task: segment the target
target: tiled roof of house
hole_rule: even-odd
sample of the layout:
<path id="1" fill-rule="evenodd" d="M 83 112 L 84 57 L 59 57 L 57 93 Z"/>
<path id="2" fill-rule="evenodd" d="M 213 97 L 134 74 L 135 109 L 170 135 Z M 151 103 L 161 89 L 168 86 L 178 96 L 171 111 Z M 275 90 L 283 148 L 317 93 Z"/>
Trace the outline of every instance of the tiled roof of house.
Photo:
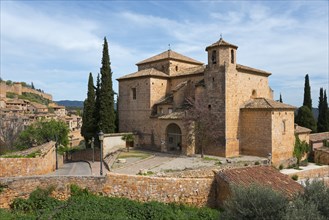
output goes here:
<path id="1" fill-rule="evenodd" d="M 31 105 L 38 109 L 45 109 L 48 107 L 45 105 L 34 102 L 31 102 Z"/>
<path id="2" fill-rule="evenodd" d="M 166 104 L 172 104 L 173 102 L 173 95 L 170 95 L 166 96 L 155 103 L 155 105 Z"/>
<path id="3" fill-rule="evenodd" d="M 297 108 L 296 107 L 286 104 L 269 99 L 263 98 L 256 98 L 248 101 L 242 108 L 245 109 L 289 109 L 293 110 Z"/>
<path id="4" fill-rule="evenodd" d="M 218 46 L 227 46 L 232 47 L 237 49 L 238 47 L 238 46 L 231 44 L 225 41 L 221 38 L 216 42 L 214 43 L 207 47 L 206 46 L 206 50 L 207 52 L 210 48 Z"/>
<path id="5" fill-rule="evenodd" d="M 269 166 L 256 166 L 252 167 L 248 167 L 228 169 L 221 170 L 218 174 L 218 178 L 220 178 L 224 181 L 231 185 L 242 185 L 247 186 L 251 184 L 258 184 L 262 186 L 269 187 L 276 191 L 280 192 L 289 197 L 291 197 L 296 194 L 303 191 L 303 187 L 299 184 L 293 180 L 287 175 L 281 173 L 273 167 Z"/>
<path id="6" fill-rule="evenodd" d="M 206 67 L 203 65 L 201 66 L 193 67 L 184 69 L 180 69 L 182 70 L 177 72 L 171 73 L 170 77 L 175 77 L 189 75 L 198 74 L 203 73 Z"/>
<path id="7" fill-rule="evenodd" d="M 310 134 L 310 141 L 315 142 L 319 142 L 325 140 L 329 140 L 329 132 L 321 132 L 323 133 L 318 133 Z"/>
<path id="8" fill-rule="evenodd" d="M 171 50 L 168 50 L 164 52 L 157 55 L 151 57 L 142 61 L 139 62 L 135 65 L 140 65 L 157 61 L 169 59 L 177 60 L 189 63 L 197 64 L 202 65 L 203 63 L 186 56 L 183 55 Z"/>
<path id="9" fill-rule="evenodd" d="M 309 133 L 313 130 L 297 125 L 296 123 L 295 126 L 295 134 L 308 133 Z"/>
<path id="10" fill-rule="evenodd" d="M 146 69 L 130 74 L 123 76 L 117 79 L 117 80 L 121 80 L 126 79 L 139 77 L 146 76 L 154 76 L 167 78 L 170 77 L 166 74 L 153 68 L 149 68 L 151 69 Z"/>
<path id="11" fill-rule="evenodd" d="M 12 100 L 8 100 L 7 99 L 6 104 L 26 104 L 23 100 L 19 99 L 10 99 Z"/>
<path id="12" fill-rule="evenodd" d="M 254 73 L 268 76 L 272 74 L 269 72 L 254 68 L 246 66 L 240 64 L 236 64 L 236 69 L 241 71 Z"/>
<path id="13" fill-rule="evenodd" d="M 171 113 L 158 117 L 160 119 L 181 119 L 185 117 L 185 112 L 183 111 L 176 111 Z"/>

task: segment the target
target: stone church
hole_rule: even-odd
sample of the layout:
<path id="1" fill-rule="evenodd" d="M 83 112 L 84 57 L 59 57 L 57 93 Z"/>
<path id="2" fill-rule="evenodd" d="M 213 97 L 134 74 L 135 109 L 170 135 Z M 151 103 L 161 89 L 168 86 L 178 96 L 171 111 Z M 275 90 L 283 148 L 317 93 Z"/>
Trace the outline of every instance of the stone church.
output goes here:
<path id="1" fill-rule="evenodd" d="M 136 132 L 138 137 L 137 144 L 141 147 L 164 151 L 178 151 L 183 154 L 188 155 L 198 153 L 197 141 L 190 141 L 189 134 L 191 127 L 186 126 L 184 119 L 189 110 L 194 105 L 195 100 L 202 99 L 208 110 L 216 113 L 219 117 L 217 124 L 219 142 L 205 147 L 203 152 L 207 154 L 228 157 L 232 157 L 240 155 L 252 155 L 264 157 L 271 155 L 273 164 L 285 164 L 292 156 L 294 141 L 294 113 L 295 107 L 278 102 L 273 100 L 273 92 L 269 86 L 268 79 L 271 73 L 237 63 L 237 51 L 238 47 L 221 39 L 205 48 L 208 58 L 207 65 L 203 63 L 170 50 L 164 52 L 137 63 L 138 71 L 119 78 L 119 95 L 118 99 L 119 127 L 119 132 Z"/>

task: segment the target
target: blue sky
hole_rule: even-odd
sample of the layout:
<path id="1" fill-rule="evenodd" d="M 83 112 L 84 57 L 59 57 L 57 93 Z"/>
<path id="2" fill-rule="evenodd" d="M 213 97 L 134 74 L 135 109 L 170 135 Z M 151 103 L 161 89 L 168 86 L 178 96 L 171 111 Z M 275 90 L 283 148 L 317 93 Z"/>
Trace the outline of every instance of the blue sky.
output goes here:
<path id="1" fill-rule="evenodd" d="M 281 92 L 284 102 L 298 106 L 302 105 L 304 80 L 305 74 L 309 74 L 311 82 L 313 105 L 317 107 L 319 88 L 323 87 L 328 90 L 329 55 L 328 16 L 328 1 L 131 1 L 1 1 L 1 22 L 0 73 L 2 78 L 6 80 L 33 82 L 36 87 L 52 94 L 55 100 L 84 100 L 86 96 L 88 73 L 92 72 L 95 79 L 101 65 L 102 47 L 104 35 L 108 39 L 111 64 L 113 73 L 114 91 L 118 88 L 116 78 L 137 71 L 135 63 L 164 51 L 171 45 L 171 49 L 205 63 L 207 56 L 204 48 L 218 40 L 222 33 L 224 40 L 239 46 L 237 53 L 237 63 L 272 72 L 269 82 L 277 100 Z"/>

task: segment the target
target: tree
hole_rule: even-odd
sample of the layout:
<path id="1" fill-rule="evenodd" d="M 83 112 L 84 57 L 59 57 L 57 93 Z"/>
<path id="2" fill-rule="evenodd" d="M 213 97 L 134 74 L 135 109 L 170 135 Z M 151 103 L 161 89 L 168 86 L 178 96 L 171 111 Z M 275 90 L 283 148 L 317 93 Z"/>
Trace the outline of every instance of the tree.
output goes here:
<path id="1" fill-rule="evenodd" d="M 57 141 L 58 142 L 60 146 L 64 146 L 65 147 L 68 145 L 69 141 L 68 137 L 69 129 L 65 122 L 63 121 L 49 120 L 51 121 L 38 121 L 28 126 L 25 130 L 20 133 L 19 138 L 17 143 L 17 147 L 21 149 L 24 149 L 40 145 L 45 143 L 51 140 L 53 141 Z"/>
<path id="2" fill-rule="evenodd" d="M 100 130 L 101 130 L 105 133 L 113 133 L 115 130 L 115 123 L 114 100 L 114 92 L 112 88 L 112 73 L 110 65 L 110 61 L 108 49 L 108 44 L 106 38 L 104 38 L 103 53 L 102 62 L 102 66 L 100 70 L 101 76 L 100 95 L 99 99 L 100 103 L 99 113 L 100 119 L 99 124 Z"/>
<path id="3" fill-rule="evenodd" d="M 296 157 L 297 161 L 297 167 L 299 167 L 300 163 L 301 160 L 304 155 L 309 152 L 309 146 L 306 141 L 301 141 L 298 136 L 297 134 L 295 137 L 295 142 L 294 147 L 293 156 Z"/>
<path id="4" fill-rule="evenodd" d="M 320 88 L 319 102 L 318 109 L 319 112 L 317 124 L 317 131 L 320 132 L 324 132 L 329 131 L 329 125 L 328 121 L 329 117 L 328 108 L 327 98 L 326 91 L 323 92 L 323 88 Z"/>
<path id="5" fill-rule="evenodd" d="M 132 134 L 124 134 L 121 139 L 125 141 L 126 141 L 126 147 L 128 152 L 129 152 L 129 148 L 133 146 L 134 139 L 134 135 Z"/>
<path id="6" fill-rule="evenodd" d="M 312 111 L 306 106 L 303 106 L 298 109 L 297 117 L 296 115 L 295 119 L 295 123 L 296 123 L 301 126 L 308 128 L 312 130 L 312 132 L 316 132 L 316 123 L 314 119 Z"/>
<path id="7" fill-rule="evenodd" d="M 308 74 L 306 74 L 305 79 L 304 91 L 304 95 L 303 106 L 307 106 L 312 112 L 312 107 L 311 90 L 310 85 L 309 78 Z"/>
<path id="8" fill-rule="evenodd" d="M 280 92 L 280 97 L 279 102 L 283 103 L 282 98 L 282 96 Z"/>
<path id="9" fill-rule="evenodd" d="M 96 129 L 95 133 L 96 132 L 97 134 L 100 130 L 99 123 L 100 125 L 100 111 L 99 113 L 100 105 L 100 85 L 101 87 L 100 82 L 100 74 L 98 74 L 97 77 L 96 85 L 95 90 L 95 105 L 94 118 Z"/>
<path id="10" fill-rule="evenodd" d="M 93 80 L 92 73 L 89 74 L 88 87 L 87 98 L 84 102 L 84 109 L 83 113 L 82 122 L 81 134 L 84 138 L 85 140 L 86 145 L 96 133 L 95 118 L 94 120 L 95 110 L 95 93 Z"/>
<path id="11" fill-rule="evenodd" d="M 24 123 L 22 119 L 16 116 L 2 116 L 0 119 L 0 154 L 3 153 L 8 150 L 12 150 L 16 149 L 14 144 L 18 138 L 20 133 L 24 128 Z"/>
<path id="12" fill-rule="evenodd" d="M 33 82 L 31 84 L 31 88 L 34 89 L 35 89 Z"/>
<path id="13" fill-rule="evenodd" d="M 186 130 L 190 131 L 187 139 L 191 142 L 195 141 L 196 147 L 200 154 L 203 159 L 204 153 L 206 147 L 210 145 L 218 145 L 219 143 L 218 136 L 219 138 L 220 134 L 218 122 L 220 121 L 218 115 L 209 108 L 205 101 L 207 97 L 203 97 L 195 101 L 194 105 L 188 111 L 185 118 L 184 118 Z"/>

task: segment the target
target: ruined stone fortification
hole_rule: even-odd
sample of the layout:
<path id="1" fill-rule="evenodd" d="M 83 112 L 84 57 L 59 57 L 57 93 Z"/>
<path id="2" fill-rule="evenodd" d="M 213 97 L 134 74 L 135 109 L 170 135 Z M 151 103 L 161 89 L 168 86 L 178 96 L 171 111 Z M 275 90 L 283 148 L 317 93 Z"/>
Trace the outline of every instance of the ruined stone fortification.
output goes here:
<path id="1" fill-rule="evenodd" d="M 205 154 L 230 157 L 246 154 L 266 157 L 271 154 L 273 163 L 278 166 L 287 162 L 292 156 L 294 137 L 294 107 L 273 101 L 273 92 L 269 86 L 268 78 L 272 73 L 238 64 L 237 60 L 237 47 L 221 39 L 206 48 L 208 59 L 207 65 L 193 59 L 169 50 L 137 63 L 138 71 L 134 73 L 119 78 L 119 132 L 136 132 L 139 136 L 139 144 L 156 150 L 167 151 L 173 150 L 180 151 L 184 154 L 189 155 L 196 153 L 199 147 L 194 145 L 197 141 L 188 140 L 188 135 L 191 131 L 183 121 L 186 111 L 198 100 L 202 100 L 204 107 L 215 113 L 219 116 L 219 120 L 215 122 L 218 130 L 218 145 L 208 145 L 204 150 Z"/>
<path id="2" fill-rule="evenodd" d="M 23 84 L 19 83 L 15 83 L 12 85 L 6 85 L 6 83 L 4 82 L 0 82 L 0 98 L 3 97 L 3 98 L 6 97 L 6 93 L 9 92 L 14 93 L 18 95 L 22 95 L 22 93 L 32 93 L 38 95 L 51 101 L 52 101 L 52 95 L 45 93 L 40 92 L 34 89 L 28 88 L 21 85 Z"/>

